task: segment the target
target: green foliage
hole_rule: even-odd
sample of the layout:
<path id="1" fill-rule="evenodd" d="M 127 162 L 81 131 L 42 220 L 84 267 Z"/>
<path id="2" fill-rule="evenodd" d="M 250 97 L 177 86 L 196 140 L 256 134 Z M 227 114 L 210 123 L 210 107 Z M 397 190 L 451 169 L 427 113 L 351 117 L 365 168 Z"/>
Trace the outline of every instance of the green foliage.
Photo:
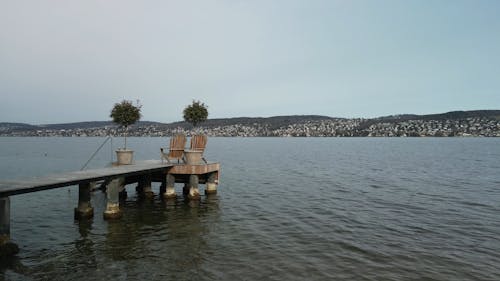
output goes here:
<path id="1" fill-rule="evenodd" d="M 115 104 L 111 112 L 110 117 L 112 118 L 113 122 L 123 126 L 127 127 L 137 122 L 141 117 L 141 106 L 138 101 L 136 106 L 130 101 L 124 100 L 121 102 Z"/>
<path id="2" fill-rule="evenodd" d="M 183 113 L 183 117 L 185 121 L 190 123 L 194 126 L 207 120 L 208 114 L 207 106 L 199 101 L 197 101 L 193 100 L 192 104 L 187 106 L 184 110 Z"/>
<path id="3" fill-rule="evenodd" d="M 136 105 L 131 102 L 133 101 L 124 100 L 121 102 L 115 104 L 111 112 L 110 117 L 112 118 L 113 122 L 125 127 L 124 149 L 128 148 L 127 147 L 127 142 L 128 126 L 129 126 L 137 122 L 141 118 L 141 114 L 140 112 L 142 107 L 137 100 Z"/>

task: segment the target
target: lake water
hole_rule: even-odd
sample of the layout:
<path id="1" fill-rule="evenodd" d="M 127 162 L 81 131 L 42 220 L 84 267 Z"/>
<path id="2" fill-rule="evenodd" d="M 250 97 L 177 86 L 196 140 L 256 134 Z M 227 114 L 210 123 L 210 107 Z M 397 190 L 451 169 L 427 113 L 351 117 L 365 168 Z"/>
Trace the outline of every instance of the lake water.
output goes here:
<path id="1" fill-rule="evenodd" d="M 500 139 L 488 138 L 209 138 L 206 154 L 208 159 L 221 162 L 222 170 L 218 194 L 210 197 L 203 196 L 199 203 L 183 201 L 181 186 L 176 186 L 178 197 L 175 203 L 166 204 L 157 197 L 151 201 L 139 200 L 132 185 L 127 186 L 128 198 L 123 203 L 124 216 L 121 220 L 109 222 L 102 219 L 106 196 L 99 191 L 92 194 L 95 218 L 88 222 L 74 222 L 72 209 L 77 205 L 78 187 L 70 187 L 11 197 L 11 236 L 20 248 L 19 257 L 0 262 L 1 278 L 8 280 L 500 280 Z M 104 139 L 100 138 L 0 138 L 0 179 L 5 180 L 79 169 Z M 166 138 L 132 138 L 128 141 L 139 159 L 159 159 L 159 147 L 167 145 Z M 108 165 L 113 151 L 108 143 L 89 165 L 94 168 Z M 114 148 L 122 143 L 122 139 L 114 139 Z"/>

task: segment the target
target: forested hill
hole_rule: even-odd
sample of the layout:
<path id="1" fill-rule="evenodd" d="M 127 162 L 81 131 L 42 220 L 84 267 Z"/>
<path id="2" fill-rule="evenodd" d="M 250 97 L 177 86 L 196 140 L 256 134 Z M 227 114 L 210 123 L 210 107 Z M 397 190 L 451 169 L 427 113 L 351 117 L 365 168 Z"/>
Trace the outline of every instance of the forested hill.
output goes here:
<path id="1" fill-rule="evenodd" d="M 261 117 L 241 117 L 233 118 L 209 119 L 201 125 L 204 127 L 215 127 L 233 125 L 238 124 L 242 125 L 267 124 L 272 127 L 279 127 L 306 121 L 325 120 L 333 119 L 332 117 L 313 115 L 295 115 L 293 116 L 278 116 L 265 118 Z M 96 128 L 115 127 L 116 125 L 111 121 L 89 121 L 87 122 L 65 123 L 56 124 L 34 125 L 22 123 L 0 123 L 0 131 L 18 131 L 41 130 L 66 130 L 83 129 Z M 175 128 L 179 127 L 184 128 L 188 128 L 192 126 L 183 121 L 181 122 L 165 123 L 146 121 L 140 121 L 134 125 L 134 127 L 155 126 L 170 128 Z"/>
<path id="2" fill-rule="evenodd" d="M 366 119 L 361 125 L 362 129 L 374 124 L 382 122 L 387 123 L 396 123 L 405 121 L 416 120 L 428 121 L 433 120 L 437 121 L 450 120 L 463 120 L 469 118 L 482 118 L 495 119 L 500 120 L 500 110 L 476 110 L 472 111 L 453 111 L 445 113 L 422 115 L 407 114 L 397 115 L 393 115 L 375 118 L 370 119 Z"/>
<path id="3" fill-rule="evenodd" d="M 23 123 L 14 123 L 0 122 L 0 132 L 5 131 L 18 131 L 41 130 L 66 130 L 83 129 L 96 128 L 115 127 L 116 125 L 111 121 L 88 121 L 86 122 L 65 123 L 55 124 L 34 125 Z M 157 122 L 143 121 L 137 122 L 137 126 L 161 125 L 165 125 L 164 124 Z"/>
<path id="4" fill-rule="evenodd" d="M 258 125 L 266 125 L 272 128 L 277 128 L 288 125 L 310 121 L 329 120 L 334 118 L 326 116 L 314 115 L 291 115 L 293 116 L 288 116 L 260 117 L 241 117 L 233 118 L 213 119 L 209 119 L 205 122 L 201 124 L 201 126 L 210 128 L 234 125 L 241 125 L 245 126 Z M 191 126 L 187 123 L 183 122 L 176 122 L 168 124 L 163 124 L 169 128 L 177 128 L 175 127 L 187 128 Z"/>
<path id="5" fill-rule="evenodd" d="M 204 130 L 206 134 L 216 136 L 442 136 L 472 135 L 485 136 L 500 136 L 500 110 L 477 110 L 475 111 L 456 111 L 438 114 L 420 115 L 403 114 L 372 118 L 338 118 L 315 115 L 302 115 L 265 117 L 246 117 L 215 119 L 210 119 L 199 125 L 198 130 Z M 39 125 L 35 125 L 19 123 L 0 123 L 0 135 L 5 136 L 102 136 L 110 134 L 114 135 L 122 132 L 110 121 L 92 121 L 86 122 Z M 145 121 L 140 121 L 131 128 L 130 133 L 136 136 L 161 136 L 191 130 L 192 126 L 185 122 L 164 123 Z"/>
<path id="6" fill-rule="evenodd" d="M 396 121 L 407 120 L 441 120 L 448 119 L 452 120 L 456 119 L 477 118 L 483 118 L 481 117 L 490 118 L 500 118 L 500 110 L 475 110 L 473 111 L 453 111 L 445 113 L 436 114 L 420 115 L 405 114 L 401 115 L 394 115 L 376 118 L 371 119 L 373 120 Z"/>

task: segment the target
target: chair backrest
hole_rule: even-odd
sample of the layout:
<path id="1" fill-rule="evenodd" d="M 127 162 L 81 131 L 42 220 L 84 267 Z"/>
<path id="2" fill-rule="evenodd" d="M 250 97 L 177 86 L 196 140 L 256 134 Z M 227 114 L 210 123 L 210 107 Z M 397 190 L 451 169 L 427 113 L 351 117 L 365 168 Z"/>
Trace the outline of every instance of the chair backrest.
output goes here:
<path id="1" fill-rule="evenodd" d="M 192 150 L 197 150 L 204 151 L 207 143 L 207 136 L 205 135 L 195 135 L 191 137 L 190 148 Z"/>
<path id="2" fill-rule="evenodd" d="M 183 134 L 176 134 L 170 138 L 170 145 L 168 158 L 178 159 L 182 158 L 186 142 L 186 136 Z"/>

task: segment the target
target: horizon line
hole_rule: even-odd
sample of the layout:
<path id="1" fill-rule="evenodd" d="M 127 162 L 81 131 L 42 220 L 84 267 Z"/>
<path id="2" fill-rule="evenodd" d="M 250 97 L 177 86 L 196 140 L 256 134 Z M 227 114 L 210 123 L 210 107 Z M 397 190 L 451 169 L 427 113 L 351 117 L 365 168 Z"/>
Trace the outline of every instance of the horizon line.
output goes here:
<path id="1" fill-rule="evenodd" d="M 207 120 L 239 119 L 266 119 L 282 117 L 297 117 L 301 116 L 318 117 L 322 117 L 334 119 L 377 119 L 389 117 L 406 116 L 417 116 L 440 115 L 452 113 L 463 112 L 470 112 L 493 111 L 500 111 L 500 109 L 476 109 L 474 110 L 456 110 L 438 113 L 421 114 L 405 113 L 396 114 L 373 117 L 335 117 L 326 115 L 312 114 L 304 114 L 282 115 L 276 115 L 264 117 L 265 116 L 257 116 L 253 117 L 247 116 L 232 117 L 218 118 L 208 118 Z M 112 122 L 112 120 L 88 120 L 84 121 L 71 121 L 67 122 L 45 123 L 30 123 L 11 121 L 1 121 L 0 123 L 25 124 L 35 126 L 57 125 L 62 124 L 90 123 L 95 122 Z M 169 122 L 165 122 L 148 120 L 141 120 L 137 122 L 147 122 L 165 124 L 181 123 L 186 121 L 182 120 Z"/>

